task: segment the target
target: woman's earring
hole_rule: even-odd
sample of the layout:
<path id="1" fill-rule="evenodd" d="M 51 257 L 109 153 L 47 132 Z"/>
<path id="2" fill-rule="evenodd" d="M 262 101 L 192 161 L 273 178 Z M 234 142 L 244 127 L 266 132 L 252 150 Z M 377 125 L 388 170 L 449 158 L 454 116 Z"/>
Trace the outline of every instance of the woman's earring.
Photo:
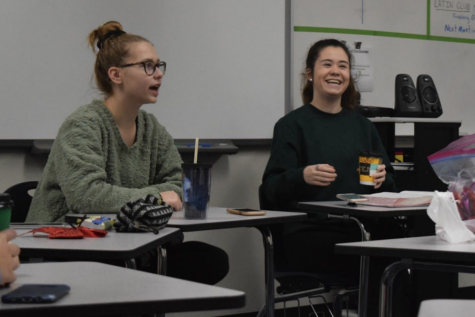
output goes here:
<path id="1" fill-rule="evenodd" d="M 311 78 L 308 80 L 311 82 L 314 80 Z"/>

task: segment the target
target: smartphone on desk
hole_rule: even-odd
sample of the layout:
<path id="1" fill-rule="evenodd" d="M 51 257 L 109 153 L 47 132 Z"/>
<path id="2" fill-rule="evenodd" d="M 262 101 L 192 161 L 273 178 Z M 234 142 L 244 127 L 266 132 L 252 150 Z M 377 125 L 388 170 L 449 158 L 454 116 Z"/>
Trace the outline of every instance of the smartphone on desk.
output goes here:
<path id="1" fill-rule="evenodd" d="M 347 201 L 352 204 L 360 202 L 365 202 L 369 199 L 361 195 L 352 193 L 347 193 L 349 194 L 337 194 L 336 197 L 342 200 Z"/>
<path id="2" fill-rule="evenodd" d="M 3 303 L 53 303 L 66 295 L 70 291 L 70 287 L 68 285 L 60 284 L 25 284 L 10 292 L 2 296 L 1 299 Z"/>
<path id="3" fill-rule="evenodd" d="M 227 212 L 234 214 L 246 216 L 254 216 L 265 215 L 266 213 L 265 211 L 247 208 L 227 208 Z"/>

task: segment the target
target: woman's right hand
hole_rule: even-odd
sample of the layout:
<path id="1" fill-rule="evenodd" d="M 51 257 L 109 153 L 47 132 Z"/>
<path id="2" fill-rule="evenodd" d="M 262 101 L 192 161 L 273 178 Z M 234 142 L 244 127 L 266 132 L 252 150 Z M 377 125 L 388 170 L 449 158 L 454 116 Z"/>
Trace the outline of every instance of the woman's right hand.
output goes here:
<path id="1" fill-rule="evenodd" d="M 327 186 L 337 178 L 336 170 L 331 165 L 325 164 L 317 164 L 315 165 L 311 165 L 307 166 L 304 170 L 304 179 L 306 183 L 310 185 L 323 186 Z"/>
<path id="2" fill-rule="evenodd" d="M 172 191 L 164 191 L 166 192 L 161 192 L 160 195 L 163 201 L 169 204 L 175 211 L 177 210 L 181 210 L 183 207 L 182 202 L 180 198 L 176 192 Z"/>

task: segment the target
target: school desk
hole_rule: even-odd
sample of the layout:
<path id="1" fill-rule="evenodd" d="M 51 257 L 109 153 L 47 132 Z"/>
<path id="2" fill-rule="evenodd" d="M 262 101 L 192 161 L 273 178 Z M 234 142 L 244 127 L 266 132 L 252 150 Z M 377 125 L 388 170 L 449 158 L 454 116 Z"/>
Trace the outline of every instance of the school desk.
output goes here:
<path id="1" fill-rule="evenodd" d="M 8 287 L 0 288 L 0 296 L 24 284 L 67 284 L 71 289 L 69 293 L 55 303 L 47 304 L 8 304 L 0 303 L 0 315 L 4 317 L 29 316 L 66 316 L 70 317 L 83 316 L 120 316 L 163 313 L 238 308 L 245 306 L 245 294 L 241 292 L 148 273 L 95 262 L 56 262 L 52 263 L 39 263 L 23 264 L 16 270 L 17 280 Z"/>
<path id="2" fill-rule="evenodd" d="M 454 272 L 475 273 L 475 244 L 470 242 L 454 244 L 449 243 L 435 236 L 384 240 L 346 243 L 336 245 L 335 249 L 336 253 L 369 256 L 396 257 L 402 260 L 386 267 L 381 280 L 380 307 L 380 316 L 391 316 L 392 308 L 392 299 L 393 283 L 396 276 L 401 270 L 425 270 L 447 272 Z"/>
<path id="3" fill-rule="evenodd" d="M 427 206 L 402 208 L 379 207 L 359 204 L 354 205 L 350 205 L 345 201 L 324 201 L 320 202 L 298 202 L 298 209 L 304 211 L 309 214 L 316 213 L 328 213 L 330 216 L 337 217 L 354 221 L 360 228 L 362 236 L 362 241 L 367 241 L 367 234 L 361 222 L 355 217 L 378 217 L 417 216 L 426 215 Z M 367 297 L 369 261 L 369 257 L 362 254 L 361 259 L 360 273 L 359 294 L 359 316 L 362 317 L 366 316 L 367 310 Z"/>
<path id="4" fill-rule="evenodd" d="M 135 258 L 148 251 L 154 250 L 182 235 L 178 229 L 170 228 L 162 228 L 157 236 L 151 232 L 141 233 L 119 233 L 112 230 L 103 238 L 63 239 L 49 239 L 45 236 L 40 237 L 31 235 L 31 233 L 17 237 L 14 241 L 21 249 L 21 256 L 28 258 L 50 259 L 75 261 L 82 260 L 104 261 L 105 260 L 123 260 L 128 268 L 135 268 Z M 19 235 L 24 234 L 32 229 L 21 229 L 21 224 L 13 227 Z"/>
<path id="5" fill-rule="evenodd" d="M 183 232 L 188 232 L 208 230 L 247 227 L 253 227 L 259 230 L 263 236 L 265 244 L 266 282 L 266 317 L 274 317 L 274 286 L 273 247 L 272 237 L 268 225 L 283 223 L 294 221 L 301 221 L 307 219 L 306 213 L 270 211 L 266 211 L 266 215 L 260 216 L 244 216 L 227 213 L 226 208 L 210 207 L 207 213 L 207 218 L 190 220 L 184 218 L 184 211 L 175 212 L 168 223 L 168 226 L 178 228 Z"/>

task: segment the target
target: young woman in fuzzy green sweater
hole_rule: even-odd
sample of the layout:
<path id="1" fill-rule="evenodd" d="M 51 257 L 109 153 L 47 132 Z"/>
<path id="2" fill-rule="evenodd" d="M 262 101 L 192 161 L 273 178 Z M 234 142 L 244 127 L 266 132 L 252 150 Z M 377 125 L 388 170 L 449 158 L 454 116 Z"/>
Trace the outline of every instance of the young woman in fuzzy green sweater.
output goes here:
<path id="1" fill-rule="evenodd" d="M 126 203 L 135 201 L 146 195 L 150 194 L 169 204 L 175 210 L 182 210 L 181 158 L 172 138 L 154 116 L 140 109 L 142 105 L 156 103 L 166 68 L 166 63 L 160 60 L 152 43 L 140 36 L 126 33 L 118 22 L 111 21 L 91 32 L 88 41 L 93 51 L 98 48 L 94 70 L 97 86 L 104 96 L 104 100 L 95 100 L 90 104 L 81 107 L 67 118 L 60 129 L 32 202 L 26 222 L 62 221 L 67 213 L 107 213 L 116 214 Z M 228 270 L 228 254 L 217 248 L 200 242 L 187 242 L 169 250 L 169 275 L 210 284 L 216 283 L 226 275 Z M 195 275 L 191 274 L 183 259 L 195 263 Z M 198 258 L 189 257 L 185 254 L 196 254 Z"/>
<path id="2" fill-rule="evenodd" d="M 154 195 L 171 205 L 176 210 L 181 210 L 181 158 L 175 146 L 172 138 L 154 116 L 140 109 L 142 105 L 156 103 L 166 66 L 165 62 L 160 61 L 153 45 L 142 37 L 124 33 L 120 28 L 116 29 L 114 22 L 91 33 L 89 40 L 93 50 L 96 37 L 102 38 L 110 30 L 109 37 L 97 42 L 99 48 L 95 65 L 96 84 L 105 96 L 105 100 L 95 100 L 90 104 L 79 108 L 65 120 L 59 131 L 35 195 L 26 221 L 62 221 L 66 213 L 116 213 L 126 202 L 135 201 L 148 194 Z"/>

